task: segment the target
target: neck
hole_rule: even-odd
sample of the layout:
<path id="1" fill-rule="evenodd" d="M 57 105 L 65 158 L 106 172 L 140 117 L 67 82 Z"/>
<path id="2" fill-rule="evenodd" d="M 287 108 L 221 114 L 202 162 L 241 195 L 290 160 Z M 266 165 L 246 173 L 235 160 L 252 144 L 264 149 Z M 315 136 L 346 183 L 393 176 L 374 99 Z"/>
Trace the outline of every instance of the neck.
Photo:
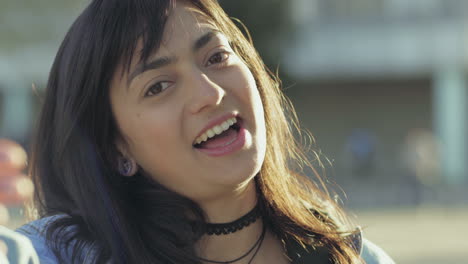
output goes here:
<path id="1" fill-rule="evenodd" d="M 262 216 L 253 223 L 236 232 L 224 235 L 205 235 L 199 240 L 195 246 L 198 256 L 204 259 L 219 261 L 228 261 L 233 260 L 243 255 L 251 249 L 258 240 L 262 233 L 264 226 Z M 234 221 L 242 217 L 255 207 L 257 203 L 257 196 L 255 182 L 251 181 L 242 191 L 237 191 L 231 195 L 210 203 L 204 203 L 200 205 L 207 215 L 207 221 L 210 223 L 226 223 Z M 252 263 L 282 263 L 280 264 L 290 263 L 284 253 L 282 243 L 267 229 L 262 243 Z M 232 264 L 248 264 L 254 253 L 255 249 L 250 255 Z M 208 262 L 201 263 L 212 264 Z"/>
<path id="2" fill-rule="evenodd" d="M 234 259 L 242 255 L 252 247 L 258 239 L 262 232 L 263 224 L 260 217 L 255 222 L 242 229 L 230 234 L 222 235 L 204 235 L 199 241 L 196 246 L 197 252 L 199 256 L 206 259 L 224 261 Z M 242 217 L 254 208 L 257 202 L 256 193 L 255 182 L 251 181 L 243 190 L 237 190 L 230 195 L 209 203 L 201 204 L 202 209 L 206 212 L 208 223 L 226 223 L 234 221 Z M 236 263 L 242 263 L 241 261 Z"/>
<path id="3" fill-rule="evenodd" d="M 255 183 L 256 182 L 252 181 L 241 189 L 237 189 L 229 193 L 224 193 L 223 197 L 217 197 L 208 201 L 198 202 L 205 213 L 207 218 L 206 221 L 209 223 L 226 223 L 231 222 L 241 217 L 247 213 L 253 208 L 254 208 L 257 202 L 257 197 Z"/>

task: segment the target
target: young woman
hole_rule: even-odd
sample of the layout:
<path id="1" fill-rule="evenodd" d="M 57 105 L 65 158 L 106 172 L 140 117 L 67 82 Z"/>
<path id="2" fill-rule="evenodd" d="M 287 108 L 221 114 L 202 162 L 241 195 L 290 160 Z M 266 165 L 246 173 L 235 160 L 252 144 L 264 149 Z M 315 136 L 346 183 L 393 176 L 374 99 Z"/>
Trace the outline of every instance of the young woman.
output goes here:
<path id="1" fill-rule="evenodd" d="M 247 40 L 214 0 L 175 1 L 165 0 L 94 0 L 75 21 L 62 44 L 51 71 L 32 156 L 31 171 L 37 188 L 36 207 L 41 218 L 17 230 L 31 239 L 43 263 L 279 263 L 377 263 L 392 263 L 379 248 L 361 238 L 359 230 L 349 225 L 343 212 L 316 183 L 300 175 L 300 168 L 307 163 L 293 136 L 294 116 L 280 90 L 279 82 L 269 74 L 251 43 Z"/>

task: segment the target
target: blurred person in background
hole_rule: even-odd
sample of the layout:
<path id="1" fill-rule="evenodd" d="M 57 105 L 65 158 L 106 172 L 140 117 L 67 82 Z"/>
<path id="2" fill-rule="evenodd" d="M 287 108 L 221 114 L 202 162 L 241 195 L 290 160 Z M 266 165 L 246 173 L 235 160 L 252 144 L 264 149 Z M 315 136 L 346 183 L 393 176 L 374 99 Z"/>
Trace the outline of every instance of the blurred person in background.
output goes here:
<path id="1" fill-rule="evenodd" d="M 20 205 L 31 198 L 33 192 L 32 187 L 32 182 L 22 172 L 26 165 L 26 153 L 22 147 L 14 141 L 7 139 L 0 139 L 0 264 L 39 264 L 38 257 L 29 239 L 21 235 L 10 230 L 4 226 L 9 224 L 11 218 L 7 206 L 16 206 Z"/>
<path id="2" fill-rule="evenodd" d="M 0 225 L 0 264 L 40 264 L 39 259 L 31 242 L 28 238 L 9 229 Z"/>
<path id="3" fill-rule="evenodd" d="M 27 155 L 22 146 L 12 140 L 0 138 L 0 224 L 5 225 L 8 223 L 10 217 L 7 208 L 2 205 L 11 206 L 19 206 L 32 197 L 33 191 L 33 186 L 31 180 L 21 172 L 26 168 L 27 159 Z"/>
<path id="4" fill-rule="evenodd" d="M 369 179 L 373 174 L 375 170 L 376 162 L 377 140 L 374 134 L 369 130 L 360 128 L 356 128 L 351 132 L 346 141 L 345 148 L 345 156 L 344 160 L 347 161 L 347 167 L 351 172 L 354 178 L 362 179 Z"/>
<path id="5" fill-rule="evenodd" d="M 215 1 L 96 0 L 91 2 L 71 27 L 58 52 L 50 74 L 43 107 L 32 151 L 31 172 L 36 188 L 36 207 L 38 219 L 16 230 L 30 238 L 43 263 L 185 263 L 363 263 L 394 263 L 382 250 L 362 237 L 359 229 L 352 225 L 343 211 L 329 196 L 318 175 L 314 181 L 300 174 L 301 167 L 310 165 L 293 136 L 296 120 L 288 101 L 281 92 L 279 81 L 270 73 L 253 47 Z"/>
<path id="6" fill-rule="evenodd" d="M 440 145 L 432 132 L 425 129 L 415 128 L 408 132 L 401 150 L 401 164 L 406 173 L 405 182 L 411 189 L 412 198 L 411 198 L 414 205 L 419 205 L 425 202 L 425 198 L 433 198 L 436 194 L 435 187 L 442 182 L 440 177 L 441 173 L 440 166 Z M 428 192 L 429 197 L 424 196 Z"/>

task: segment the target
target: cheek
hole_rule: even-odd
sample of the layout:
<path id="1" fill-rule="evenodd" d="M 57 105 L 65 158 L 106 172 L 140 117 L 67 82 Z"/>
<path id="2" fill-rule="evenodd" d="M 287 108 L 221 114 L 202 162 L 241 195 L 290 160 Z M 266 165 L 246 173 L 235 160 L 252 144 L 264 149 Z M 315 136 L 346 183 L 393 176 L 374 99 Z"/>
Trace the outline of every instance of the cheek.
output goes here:
<path id="1" fill-rule="evenodd" d="M 250 105 L 253 113 L 256 119 L 259 124 L 260 128 L 264 127 L 264 110 L 261 96 L 255 80 L 253 76 L 248 67 L 244 65 L 241 69 L 241 73 L 245 81 L 245 85 L 243 85 L 244 89 L 240 93 L 240 97 L 243 101 L 245 103 Z"/>
<path id="2" fill-rule="evenodd" d="M 128 147 L 127 151 L 130 156 L 134 158 L 140 167 L 157 181 L 163 184 L 167 185 L 171 176 L 179 175 L 182 168 L 178 163 L 180 159 L 185 159 L 187 154 L 187 146 L 183 144 L 183 128 L 181 120 L 181 108 L 176 104 L 172 102 L 167 104 L 157 104 L 151 101 L 140 102 L 140 103 L 133 102 L 129 95 L 112 91 L 111 96 L 112 110 L 120 131 Z"/>
<path id="3" fill-rule="evenodd" d="M 266 127 L 265 122 L 264 109 L 261 95 L 259 89 L 253 76 L 249 69 L 245 65 L 244 72 L 246 76 L 247 87 L 245 92 L 244 90 L 245 97 L 244 99 L 246 103 L 250 104 L 251 108 L 254 118 L 256 134 L 256 139 L 260 152 L 264 153 L 266 145 Z"/>
<path id="4" fill-rule="evenodd" d="M 242 83 L 238 82 L 240 85 L 237 86 L 236 96 L 241 103 L 244 108 L 246 112 L 247 116 L 251 117 L 249 124 L 249 128 L 253 130 L 254 141 L 262 161 L 266 146 L 266 130 L 263 105 L 261 96 L 254 77 L 249 69 L 246 65 L 242 65 L 239 69 L 238 76 L 236 76 L 236 80 L 242 80 Z"/>
<path id="5" fill-rule="evenodd" d="M 249 101 L 253 103 L 258 101 L 259 97 L 258 91 L 255 79 L 247 66 L 243 63 L 239 63 L 238 65 L 227 74 L 222 77 L 221 81 L 225 84 L 220 86 L 228 87 L 232 91 L 233 95 L 241 99 L 244 103 Z"/>
<path id="6" fill-rule="evenodd" d="M 177 128 L 176 125 L 175 118 L 162 118 L 154 117 L 157 115 L 145 114 L 140 114 L 138 119 L 134 124 L 134 129 L 137 130 L 136 135 L 136 142 L 138 142 L 140 147 L 150 150 L 161 149 L 166 149 L 162 147 L 168 145 L 173 145 L 177 142 L 178 134 L 181 128 Z"/>
<path id="7" fill-rule="evenodd" d="M 137 162 L 143 169 L 151 174 L 163 175 L 167 172 L 167 168 L 175 167 L 177 156 L 181 154 L 183 146 L 180 139 L 181 128 L 178 121 L 175 111 L 166 111 L 163 109 L 158 109 L 158 111 L 150 111 L 135 113 L 127 124 L 126 130 L 129 141 L 131 155 L 135 158 Z"/>

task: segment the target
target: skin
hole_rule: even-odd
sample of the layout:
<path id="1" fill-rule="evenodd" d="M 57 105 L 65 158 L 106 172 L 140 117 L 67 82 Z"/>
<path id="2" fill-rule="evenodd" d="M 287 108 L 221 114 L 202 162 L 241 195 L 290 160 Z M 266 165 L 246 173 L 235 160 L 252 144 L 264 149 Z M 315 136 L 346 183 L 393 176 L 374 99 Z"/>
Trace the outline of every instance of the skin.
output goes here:
<path id="1" fill-rule="evenodd" d="M 139 74 L 133 73 L 138 67 L 138 58 L 134 58 L 128 74 L 124 72 L 123 78 L 116 74 L 112 82 L 110 93 L 112 109 L 121 133 L 121 138 L 116 144 L 124 156 L 134 160 L 145 173 L 168 188 L 197 202 L 207 214 L 208 221 L 220 223 L 233 221 L 246 213 L 256 205 L 256 193 L 253 179 L 259 172 L 264 159 L 266 143 L 265 123 L 262 102 L 253 76 L 247 66 L 232 50 L 227 39 L 203 14 L 182 2 L 178 2 L 167 22 L 161 47 L 149 58 L 149 63 L 163 57 L 176 57 L 175 61 L 163 67 L 146 71 Z M 237 114 L 242 118 L 243 126 L 246 130 L 246 143 L 240 150 L 220 157 L 212 157 L 193 147 L 194 140 L 208 123 L 214 119 L 229 113 Z M 226 236 L 204 236 L 197 245 L 198 254 L 205 258 L 222 260 L 233 259 L 244 253 L 254 244 L 262 230 L 262 221 L 258 221 L 241 231 Z M 255 258 L 255 263 L 285 263 L 280 242 L 268 231 L 261 250 Z M 212 35 L 210 40 L 197 50 L 193 49 L 195 42 L 210 32 L 219 32 Z"/>
<path id="2" fill-rule="evenodd" d="M 134 58 L 129 73 L 120 78 L 120 74 L 115 74 L 110 91 L 112 109 L 123 139 L 116 142 L 123 155 L 134 160 L 145 173 L 168 188 L 197 202 L 207 213 L 210 220 L 216 222 L 226 222 L 237 218 L 238 212 L 244 213 L 251 209 L 255 203 L 255 193 L 252 179 L 259 171 L 264 158 L 266 136 L 262 103 L 253 77 L 247 66 L 232 50 L 227 39 L 220 33 L 215 35 L 202 47 L 197 50 L 193 50 L 194 42 L 209 32 L 217 32 L 216 28 L 198 12 L 194 12 L 190 6 L 180 3 L 175 8 L 169 18 L 163 36 L 162 44 L 158 51 L 150 57 L 149 63 L 162 57 L 176 57 L 176 61 L 160 68 L 145 71 L 137 75 L 133 74 L 137 66 L 138 58 Z M 246 142 L 242 149 L 231 154 L 219 157 L 209 156 L 193 147 L 194 140 L 205 126 L 212 120 L 229 113 L 239 114 L 243 121 L 243 126 L 246 130 Z M 236 209 L 232 214 L 220 208 Z"/>

